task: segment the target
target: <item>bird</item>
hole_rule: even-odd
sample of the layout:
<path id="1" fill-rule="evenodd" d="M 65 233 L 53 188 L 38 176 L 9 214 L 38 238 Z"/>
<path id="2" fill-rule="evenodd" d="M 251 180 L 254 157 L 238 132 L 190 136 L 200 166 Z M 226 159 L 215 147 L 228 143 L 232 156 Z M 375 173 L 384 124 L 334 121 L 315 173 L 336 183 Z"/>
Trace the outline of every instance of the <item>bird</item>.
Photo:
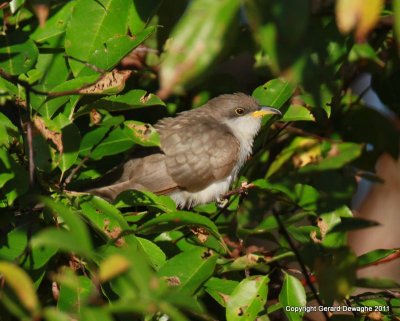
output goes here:
<path id="1" fill-rule="evenodd" d="M 214 201 L 220 201 L 223 194 L 229 191 L 230 186 L 235 180 L 240 170 L 251 154 L 254 140 L 261 127 L 261 118 L 265 115 L 281 115 L 280 110 L 270 107 L 263 107 L 252 97 L 242 93 L 234 93 L 217 96 L 198 108 L 182 112 L 175 117 L 168 117 L 160 120 L 153 126 L 160 136 L 160 147 L 143 155 L 134 155 L 120 166 L 112 170 L 106 177 L 107 184 L 85 191 L 113 202 L 122 191 L 129 190 L 149 191 L 159 195 L 168 195 L 174 200 L 178 208 L 189 208 Z"/>

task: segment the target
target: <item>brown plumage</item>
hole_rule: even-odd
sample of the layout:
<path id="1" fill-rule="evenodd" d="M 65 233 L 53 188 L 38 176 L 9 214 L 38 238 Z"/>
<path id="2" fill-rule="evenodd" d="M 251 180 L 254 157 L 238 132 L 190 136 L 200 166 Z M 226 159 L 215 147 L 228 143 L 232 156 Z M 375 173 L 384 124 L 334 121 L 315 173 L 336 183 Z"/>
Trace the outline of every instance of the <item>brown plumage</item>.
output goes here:
<path id="1" fill-rule="evenodd" d="M 251 97 L 241 93 L 230 95 L 223 95 L 213 99 L 201 107 L 181 113 L 176 118 L 166 118 L 159 121 L 155 127 L 160 136 L 160 150 L 146 156 L 133 158 L 128 161 L 109 175 L 110 179 L 105 186 L 91 189 L 87 192 L 112 200 L 121 192 L 131 189 L 152 191 L 157 194 L 166 194 L 171 196 L 179 206 L 192 206 L 218 199 L 220 195 L 228 190 L 231 183 L 251 152 L 253 140 L 260 127 L 259 113 L 280 113 L 270 107 L 267 111 L 260 112 L 261 106 Z"/>

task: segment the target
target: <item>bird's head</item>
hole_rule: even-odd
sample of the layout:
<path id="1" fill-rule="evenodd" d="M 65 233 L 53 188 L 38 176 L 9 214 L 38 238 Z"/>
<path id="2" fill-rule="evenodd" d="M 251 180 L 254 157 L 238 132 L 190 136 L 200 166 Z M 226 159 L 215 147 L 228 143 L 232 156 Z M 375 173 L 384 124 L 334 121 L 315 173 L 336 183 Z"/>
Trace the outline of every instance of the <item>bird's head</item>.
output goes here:
<path id="1" fill-rule="evenodd" d="M 252 118 L 259 119 L 266 115 L 276 114 L 281 116 L 281 112 L 277 109 L 270 107 L 265 107 L 260 105 L 253 97 L 246 95 L 242 93 L 237 93 L 233 94 L 227 94 L 219 96 L 209 101 L 207 105 L 211 108 L 218 119 L 225 121 L 231 119 L 237 119 L 250 117 Z"/>
<path id="2" fill-rule="evenodd" d="M 238 133 L 242 138 L 251 139 L 255 136 L 259 129 L 261 124 L 261 120 L 263 116 L 273 114 L 282 115 L 280 111 L 274 108 L 261 106 L 253 97 L 240 93 L 233 94 L 228 94 L 219 96 L 209 101 L 207 105 L 213 110 L 213 115 L 218 121 L 222 122 L 230 127 L 234 133 Z"/>

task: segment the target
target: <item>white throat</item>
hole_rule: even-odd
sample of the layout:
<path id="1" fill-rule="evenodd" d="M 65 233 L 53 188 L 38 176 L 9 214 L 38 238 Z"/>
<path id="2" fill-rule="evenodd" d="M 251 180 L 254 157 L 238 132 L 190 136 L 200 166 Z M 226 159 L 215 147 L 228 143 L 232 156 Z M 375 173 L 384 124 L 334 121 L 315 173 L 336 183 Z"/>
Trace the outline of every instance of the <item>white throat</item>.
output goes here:
<path id="1" fill-rule="evenodd" d="M 261 118 L 257 118 L 249 115 L 233 119 L 226 120 L 224 123 L 231 129 L 234 136 L 238 139 L 240 143 L 239 158 L 238 164 L 235 169 L 236 174 L 246 161 L 250 155 L 252 151 L 253 142 L 255 137 L 260 129 L 261 125 Z"/>

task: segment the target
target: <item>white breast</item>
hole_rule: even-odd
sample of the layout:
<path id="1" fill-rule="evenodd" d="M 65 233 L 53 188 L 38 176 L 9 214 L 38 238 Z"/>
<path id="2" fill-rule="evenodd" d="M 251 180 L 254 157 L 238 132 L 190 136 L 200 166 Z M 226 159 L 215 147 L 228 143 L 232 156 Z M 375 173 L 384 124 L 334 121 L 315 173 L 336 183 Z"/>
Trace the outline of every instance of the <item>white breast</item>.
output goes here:
<path id="1" fill-rule="evenodd" d="M 235 136 L 240 142 L 240 146 L 237 165 L 233 169 L 229 176 L 224 179 L 214 182 L 201 191 L 195 192 L 190 192 L 182 190 L 172 192 L 169 196 L 174 200 L 178 207 L 192 207 L 196 205 L 218 200 L 220 196 L 224 194 L 228 191 L 231 184 L 236 178 L 237 174 L 252 152 L 252 147 L 255 135 L 258 133 L 261 125 L 261 119 L 249 116 L 244 116 L 226 121 L 225 123 L 232 131 Z"/>

